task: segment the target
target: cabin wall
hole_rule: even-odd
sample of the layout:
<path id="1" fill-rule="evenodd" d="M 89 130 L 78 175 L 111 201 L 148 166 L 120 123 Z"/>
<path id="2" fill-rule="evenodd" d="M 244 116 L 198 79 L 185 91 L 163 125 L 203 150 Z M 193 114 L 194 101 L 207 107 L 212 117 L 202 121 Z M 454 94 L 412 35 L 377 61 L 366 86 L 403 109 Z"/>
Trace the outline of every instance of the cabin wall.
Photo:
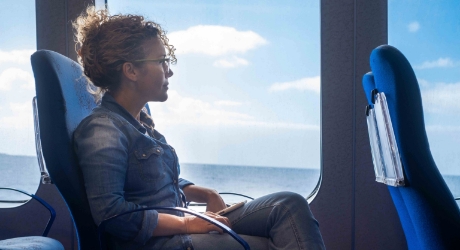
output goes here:
<path id="1" fill-rule="evenodd" d="M 0 240 L 18 237 L 29 236 L 38 236 L 42 234 L 49 219 L 50 215 L 47 209 L 43 207 L 40 203 L 34 200 L 30 200 L 30 201 L 18 207 L 10 208 L 1 208 L 0 211 Z M 54 185 L 41 184 L 35 194 L 51 205 L 56 210 L 56 218 L 47 237 L 50 237 L 59 240 L 65 247 L 65 249 L 78 249 L 75 231 L 72 222 L 69 211 L 63 200 Z"/>
<path id="2" fill-rule="evenodd" d="M 72 21 L 76 19 L 85 9 L 88 5 L 93 5 L 101 1 L 95 0 L 49 0 L 45 1 L 36 1 L 37 50 L 45 49 L 54 51 L 66 56 L 74 60 L 78 59 L 75 49 L 74 32 L 72 26 Z"/>

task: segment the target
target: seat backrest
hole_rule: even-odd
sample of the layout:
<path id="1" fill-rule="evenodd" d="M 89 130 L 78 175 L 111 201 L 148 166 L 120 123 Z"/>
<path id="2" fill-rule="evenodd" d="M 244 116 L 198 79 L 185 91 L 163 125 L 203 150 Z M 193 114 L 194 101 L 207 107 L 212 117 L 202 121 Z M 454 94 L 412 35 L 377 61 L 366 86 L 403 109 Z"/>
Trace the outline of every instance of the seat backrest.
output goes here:
<path id="1" fill-rule="evenodd" d="M 425 128 L 421 96 L 419 86 L 414 72 L 408 61 L 400 51 L 390 45 L 382 45 L 372 51 L 370 61 L 372 71 L 363 76 L 363 86 L 369 103 L 372 107 L 372 90 L 385 93 L 386 98 L 397 145 L 399 149 L 405 180 L 405 187 L 388 187 L 399 216 L 405 234 L 409 249 L 454 249 L 460 246 L 460 212 L 453 196 L 436 166 L 431 153 Z"/>
<path id="2" fill-rule="evenodd" d="M 42 149 L 45 162 L 51 178 L 67 204 L 76 227 L 79 245 L 79 249 L 99 249 L 96 226 L 91 215 L 83 180 L 72 145 L 72 134 L 82 119 L 89 115 L 96 104 L 92 96 L 87 90 L 87 79 L 83 77 L 81 65 L 72 60 L 54 51 L 41 50 L 33 54 L 31 58 L 32 66 L 36 83 L 36 91 Z"/>

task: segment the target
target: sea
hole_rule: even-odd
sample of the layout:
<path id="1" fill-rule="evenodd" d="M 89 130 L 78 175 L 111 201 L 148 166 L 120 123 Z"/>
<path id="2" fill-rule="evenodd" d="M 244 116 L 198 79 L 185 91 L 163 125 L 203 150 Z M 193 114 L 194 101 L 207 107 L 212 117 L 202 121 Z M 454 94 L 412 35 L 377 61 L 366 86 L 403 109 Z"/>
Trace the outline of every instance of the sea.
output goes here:
<path id="1" fill-rule="evenodd" d="M 247 166 L 237 166 L 209 164 L 199 164 L 181 163 L 181 177 L 188 180 L 192 181 L 197 185 L 213 188 L 219 192 L 239 193 L 254 198 L 278 191 L 292 191 L 307 196 L 313 191 L 317 184 L 320 176 L 320 169 L 273 167 Z M 0 154 L 0 187 L 10 187 L 20 189 L 28 193 L 35 193 L 38 187 L 40 180 L 40 174 L 36 157 Z M 30 197 L 11 191 L 0 190 L 0 207 L 15 207 L 24 204 L 18 201 L 27 201 Z M 449 175 L 445 175 L 444 178 L 455 197 L 460 197 L 460 176 Z M 243 197 L 232 195 L 223 195 L 224 200 L 228 203 L 232 203 L 247 199 Z M 17 203 L 9 202 L 4 201 L 17 201 Z M 460 201 L 456 202 L 460 207 Z"/>

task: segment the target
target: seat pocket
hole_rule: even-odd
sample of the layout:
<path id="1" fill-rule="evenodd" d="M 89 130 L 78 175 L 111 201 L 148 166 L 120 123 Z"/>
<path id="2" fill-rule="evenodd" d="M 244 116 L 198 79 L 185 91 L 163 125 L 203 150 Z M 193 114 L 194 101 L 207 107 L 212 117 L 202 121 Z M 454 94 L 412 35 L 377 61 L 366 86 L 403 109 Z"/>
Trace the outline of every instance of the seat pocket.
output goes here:
<path id="1" fill-rule="evenodd" d="M 136 163 L 141 179 L 148 182 L 159 182 L 165 178 L 165 163 L 162 158 L 164 151 L 162 147 L 158 145 L 152 146 L 154 147 L 141 148 L 134 150 L 134 154 Z"/>

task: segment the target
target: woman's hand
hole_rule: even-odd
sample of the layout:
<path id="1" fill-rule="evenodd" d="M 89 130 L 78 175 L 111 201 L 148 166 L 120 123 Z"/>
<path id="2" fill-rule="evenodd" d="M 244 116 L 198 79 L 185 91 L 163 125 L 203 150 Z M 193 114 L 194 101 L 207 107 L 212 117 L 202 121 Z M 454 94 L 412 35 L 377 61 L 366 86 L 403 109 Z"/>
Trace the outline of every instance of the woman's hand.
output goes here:
<path id="1" fill-rule="evenodd" d="M 202 202 L 207 204 L 207 206 L 206 211 L 217 212 L 227 207 L 225 203 L 217 191 L 208 188 L 202 187 L 195 185 L 189 185 L 183 188 L 183 190 L 186 196 L 187 200 L 197 202 Z"/>
<path id="2" fill-rule="evenodd" d="M 214 190 L 211 190 L 215 192 L 210 192 L 208 195 L 206 211 L 215 212 L 217 212 L 223 209 L 227 208 L 227 206 L 219 194 L 219 193 Z"/>
<path id="3" fill-rule="evenodd" d="M 153 236 L 165 236 L 179 234 L 201 234 L 208 233 L 212 231 L 216 231 L 223 234 L 223 230 L 213 224 L 195 216 L 191 216 L 181 217 L 169 214 L 163 213 L 158 213 L 158 224 L 153 232 Z M 220 222 L 229 227 L 231 226 L 228 218 L 221 216 L 211 212 L 205 212 L 204 214 Z"/>
<path id="4" fill-rule="evenodd" d="M 184 217 L 184 222 L 187 234 L 201 234 L 208 233 L 212 231 L 216 231 L 222 234 L 223 230 L 217 226 L 196 216 L 188 216 Z M 217 215 L 217 214 L 210 212 L 205 212 L 204 215 L 206 215 L 220 222 L 229 227 L 231 227 L 230 223 L 227 217 Z"/>

